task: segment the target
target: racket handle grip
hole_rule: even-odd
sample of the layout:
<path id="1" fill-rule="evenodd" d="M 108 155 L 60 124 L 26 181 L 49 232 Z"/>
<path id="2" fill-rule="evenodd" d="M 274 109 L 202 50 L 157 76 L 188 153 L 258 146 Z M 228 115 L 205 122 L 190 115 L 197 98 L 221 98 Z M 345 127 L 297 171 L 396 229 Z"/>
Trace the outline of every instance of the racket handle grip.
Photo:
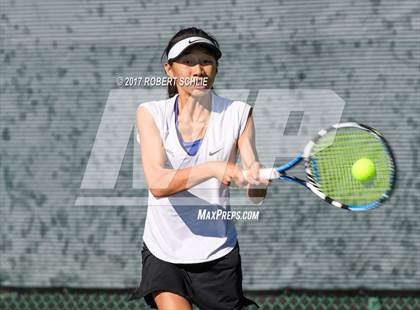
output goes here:
<path id="1" fill-rule="evenodd" d="M 260 168 L 259 174 L 261 177 L 269 180 L 278 179 L 280 176 L 276 169 L 272 168 L 262 168 L 261 170 Z M 248 170 L 244 170 L 243 173 L 245 178 L 247 178 Z"/>

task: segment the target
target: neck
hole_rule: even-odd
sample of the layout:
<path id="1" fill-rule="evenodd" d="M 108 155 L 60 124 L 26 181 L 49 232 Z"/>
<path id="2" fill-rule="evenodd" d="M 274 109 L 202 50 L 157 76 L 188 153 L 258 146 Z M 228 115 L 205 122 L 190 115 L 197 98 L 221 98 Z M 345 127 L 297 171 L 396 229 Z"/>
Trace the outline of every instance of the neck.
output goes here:
<path id="1" fill-rule="evenodd" d="M 200 121 L 206 118 L 211 111 L 211 107 L 212 95 L 211 90 L 205 94 L 201 96 L 194 96 L 190 94 L 183 92 L 179 92 L 178 102 L 179 118 L 188 121 Z"/>

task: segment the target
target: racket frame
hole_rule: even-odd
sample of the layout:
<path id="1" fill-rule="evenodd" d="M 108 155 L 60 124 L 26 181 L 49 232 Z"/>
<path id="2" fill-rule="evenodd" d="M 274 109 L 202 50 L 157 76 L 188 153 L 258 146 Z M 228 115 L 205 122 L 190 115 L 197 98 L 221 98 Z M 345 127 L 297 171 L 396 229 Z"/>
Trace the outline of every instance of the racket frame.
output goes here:
<path id="1" fill-rule="evenodd" d="M 396 178 L 396 162 L 392 150 L 382 134 L 375 129 L 366 125 L 353 122 L 347 122 L 335 124 L 325 129 L 320 130 L 316 136 L 312 140 L 308 142 L 303 151 L 303 153 L 299 153 L 293 160 L 279 167 L 270 169 L 261 169 L 260 174 L 263 177 L 269 179 L 279 179 L 299 184 L 310 190 L 321 199 L 333 206 L 352 211 L 365 211 L 379 206 L 385 202 L 391 195 L 395 186 Z M 328 196 L 320 191 L 319 185 L 315 180 L 310 165 L 313 148 L 320 139 L 332 130 L 347 127 L 358 128 L 367 131 L 384 144 L 384 147 L 388 153 L 392 165 L 391 184 L 390 189 L 386 192 L 376 201 L 366 205 L 347 205 Z M 286 171 L 290 169 L 302 161 L 302 159 L 305 163 L 305 170 L 307 181 L 293 176 L 287 175 Z"/>
<path id="2" fill-rule="evenodd" d="M 373 128 L 366 125 L 353 122 L 346 122 L 332 125 L 326 129 L 320 130 L 316 136 L 305 146 L 302 156 L 305 163 L 305 170 L 308 180 L 306 183 L 306 187 L 319 197 L 331 205 L 348 210 L 355 211 L 365 211 L 379 206 L 385 202 L 391 196 L 396 180 L 396 171 L 395 158 L 388 143 L 380 132 Z M 318 183 L 316 182 L 311 170 L 310 165 L 311 157 L 313 148 L 319 140 L 329 132 L 341 128 L 345 128 L 347 127 L 358 128 L 368 132 L 381 142 L 389 155 L 392 166 L 391 180 L 390 181 L 391 185 L 389 190 L 387 191 L 376 201 L 366 205 L 347 205 L 328 196 L 320 191 Z"/>

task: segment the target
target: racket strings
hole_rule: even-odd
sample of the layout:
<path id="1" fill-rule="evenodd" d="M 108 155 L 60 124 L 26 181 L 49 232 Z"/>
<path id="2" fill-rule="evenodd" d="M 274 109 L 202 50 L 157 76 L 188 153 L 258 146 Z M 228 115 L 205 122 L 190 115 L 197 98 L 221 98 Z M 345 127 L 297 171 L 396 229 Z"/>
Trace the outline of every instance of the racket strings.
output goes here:
<path id="1" fill-rule="evenodd" d="M 392 179 L 393 163 L 385 145 L 378 137 L 365 130 L 351 127 L 345 127 L 330 131 L 316 141 L 312 151 L 311 158 L 308 163 L 313 177 L 316 181 L 318 189 L 329 197 L 347 205 L 365 205 L 376 201 L 380 201 L 392 187 Z M 374 177 L 370 180 L 366 182 L 361 182 L 355 179 L 351 172 L 353 164 L 359 159 L 364 157 L 368 158 L 374 162 L 376 172 Z"/>

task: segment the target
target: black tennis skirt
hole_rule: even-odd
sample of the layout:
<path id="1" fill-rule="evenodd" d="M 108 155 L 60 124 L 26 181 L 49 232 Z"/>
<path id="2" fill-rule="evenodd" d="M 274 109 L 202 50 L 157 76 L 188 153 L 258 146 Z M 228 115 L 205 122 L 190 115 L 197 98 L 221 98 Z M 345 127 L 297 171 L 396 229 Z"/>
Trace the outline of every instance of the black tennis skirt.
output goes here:
<path id="1" fill-rule="evenodd" d="M 197 306 L 201 309 L 206 310 L 217 310 L 240 309 L 252 305 L 259 307 L 255 302 L 247 298 L 243 295 L 242 284 L 242 274 L 239 244 L 237 243 L 232 251 L 220 258 L 209 262 L 190 264 L 175 264 L 161 260 L 153 255 L 148 249 L 145 243 L 143 243 L 142 256 L 142 273 L 141 282 L 138 288 L 129 296 L 128 301 L 137 300 L 144 297 L 147 304 L 153 308 L 157 308 L 153 298 L 152 293 L 158 291 L 166 291 L 178 294 Z"/>

